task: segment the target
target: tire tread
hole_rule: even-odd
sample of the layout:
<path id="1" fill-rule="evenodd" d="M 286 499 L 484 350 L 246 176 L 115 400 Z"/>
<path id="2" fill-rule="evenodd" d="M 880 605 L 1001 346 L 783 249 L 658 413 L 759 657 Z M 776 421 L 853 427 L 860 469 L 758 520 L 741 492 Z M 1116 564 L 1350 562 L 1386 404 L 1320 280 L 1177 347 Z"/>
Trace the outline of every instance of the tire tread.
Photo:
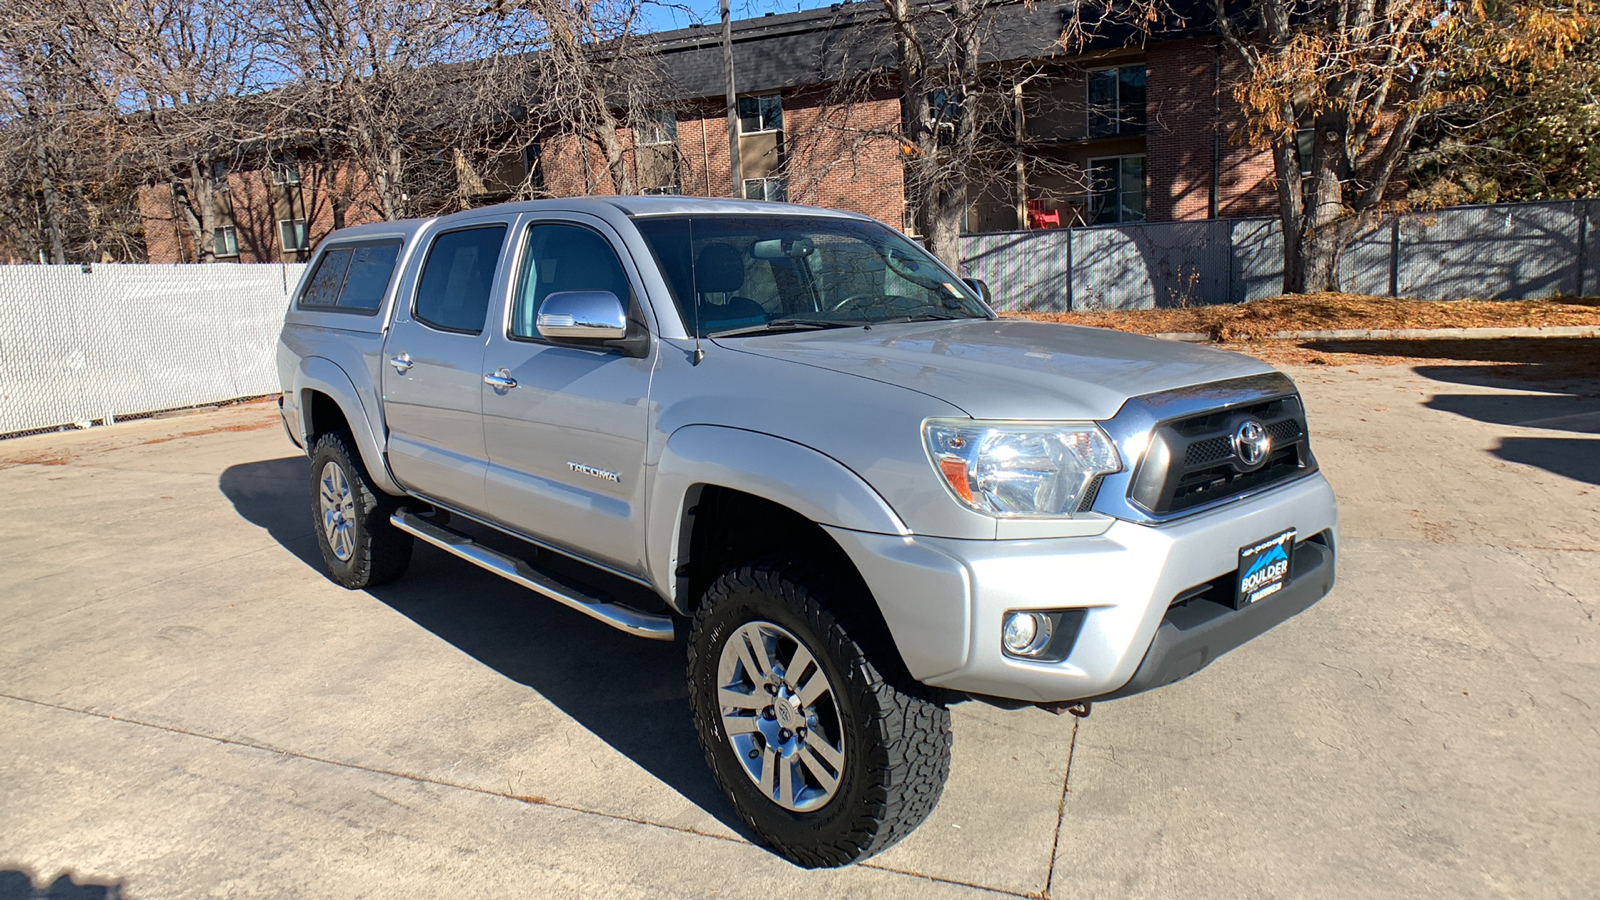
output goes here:
<path id="1" fill-rule="evenodd" d="M 695 615 L 694 631 L 699 634 L 722 600 L 746 590 L 778 599 L 802 618 L 826 641 L 825 651 L 842 663 L 852 664 L 857 676 L 834 690 L 850 690 L 852 708 L 872 711 L 868 725 L 873 750 L 868 759 L 867 791 L 861 810 L 848 827 L 827 840 L 800 844 L 771 834 L 741 805 L 727 784 L 721 785 L 744 823 L 780 854 L 800 865 L 813 868 L 839 866 L 865 859 L 893 845 L 917 828 L 935 809 L 949 774 L 952 742 L 949 710 L 926 689 L 914 683 L 900 685 L 885 677 L 870 652 L 848 634 L 828 608 L 826 600 L 833 585 L 804 561 L 774 558 L 731 569 L 709 587 Z M 716 774 L 719 734 L 696 727 L 709 766 Z M 698 642 L 691 637 L 689 644 L 689 676 L 692 685 L 698 668 L 715 660 L 698 660 Z"/>
<path id="2" fill-rule="evenodd" d="M 413 537 L 393 527 L 390 517 L 398 505 L 396 500 L 371 487 L 370 479 L 348 436 L 341 432 L 330 432 L 320 436 L 313 446 L 311 482 L 313 523 L 327 572 L 343 586 L 355 590 L 378 586 L 398 579 L 408 569 L 414 547 Z M 344 468 L 356 500 L 357 514 L 360 518 L 356 549 L 350 565 L 339 561 L 323 536 L 319 505 L 317 500 L 322 466 L 330 457 Z"/>

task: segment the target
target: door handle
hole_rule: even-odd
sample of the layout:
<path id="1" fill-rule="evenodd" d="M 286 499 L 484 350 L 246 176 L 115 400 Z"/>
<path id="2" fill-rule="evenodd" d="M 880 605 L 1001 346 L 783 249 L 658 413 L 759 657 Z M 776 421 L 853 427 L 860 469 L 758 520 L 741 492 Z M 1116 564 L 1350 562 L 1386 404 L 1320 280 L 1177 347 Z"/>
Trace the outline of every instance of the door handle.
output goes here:
<path id="1" fill-rule="evenodd" d="M 491 374 L 486 374 L 483 379 L 484 383 L 490 386 L 500 395 L 518 386 L 518 382 L 510 375 L 508 369 L 502 368 Z"/>
<path id="2" fill-rule="evenodd" d="M 415 365 L 407 353 L 401 353 L 400 355 L 393 357 L 388 361 L 399 373 L 404 374 Z"/>

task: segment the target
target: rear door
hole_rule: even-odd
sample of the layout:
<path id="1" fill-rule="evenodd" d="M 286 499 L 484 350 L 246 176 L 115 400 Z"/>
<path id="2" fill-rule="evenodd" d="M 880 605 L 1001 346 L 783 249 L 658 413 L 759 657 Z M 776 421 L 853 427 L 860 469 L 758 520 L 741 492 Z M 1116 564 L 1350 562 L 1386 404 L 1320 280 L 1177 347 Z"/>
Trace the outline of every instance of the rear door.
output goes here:
<path id="1" fill-rule="evenodd" d="M 481 401 L 486 318 L 495 298 L 505 296 L 505 277 L 501 263 L 511 228 L 511 218 L 503 217 L 461 222 L 432 235 L 409 298 L 398 308 L 385 345 L 382 373 L 385 415 L 389 431 L 388 456 L 392 474 L 408 490 L 466 512 L 485 514 L 484 483 L 487 456 L 483 436 Z"/>
<path id="2" fill-rule="evenodd" d="M 631 575 L 643 574 L 644 517 L 643 467 L 649 421 L 649 385 L 656 354 L 654 347 L 646 358 L 630 358 L 613 349 L 560 346 L 543 341 L 536 327 L 537 312 L 546 297 L 560 291 L 599 290 L 614 292 L 629 308 L 633 328 L 647 327 L 638 272 L 608 226 L 597 218 L 572 214 L 538 216 L 517 234 L 517 272 L 510 280 L 511 300 L 504 322 L 497 322 L 488 338 L 483 371 L 513 380 L 515 387 L 484 385 L 482 403 L 485 441 L 488 449 L 487 501 L 493 518 L 515 531 Z"/>

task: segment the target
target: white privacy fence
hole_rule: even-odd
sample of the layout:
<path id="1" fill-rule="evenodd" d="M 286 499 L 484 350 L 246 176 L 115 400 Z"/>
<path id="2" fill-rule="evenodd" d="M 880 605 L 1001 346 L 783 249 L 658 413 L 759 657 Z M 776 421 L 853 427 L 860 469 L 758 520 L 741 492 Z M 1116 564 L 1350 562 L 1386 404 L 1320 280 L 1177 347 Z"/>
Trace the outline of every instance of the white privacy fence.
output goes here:
<path id="1" fill-rule="evenodd" d="M 273 352 L 288 298 L 300 275 L 303 265 L 100 265 L 87 271 L 77 266 L 0 266 L 0 435 L 267 394 L 279 390 Z"/>

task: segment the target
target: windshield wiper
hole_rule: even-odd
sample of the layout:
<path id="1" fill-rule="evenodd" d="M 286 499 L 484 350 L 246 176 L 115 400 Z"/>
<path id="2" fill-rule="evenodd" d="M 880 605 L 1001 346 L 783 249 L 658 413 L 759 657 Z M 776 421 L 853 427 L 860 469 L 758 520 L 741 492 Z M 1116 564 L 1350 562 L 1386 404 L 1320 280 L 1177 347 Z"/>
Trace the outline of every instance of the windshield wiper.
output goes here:
<path id="1" fill-rule="evenodd" d="M 866 323 L 868 327 L 877 325 L 924 321 L 949 320 L 958 320 L 978 317 L 932 312 L 909 315 L 905 315 L 887 318 Z"/>
<path id="2" fill-rule="evenodd" d="M 765 323 L 709 333 L 707 337 L 714 338 L 796 330 L 812 330 L 859 327 L 868 323 L 861 321 L 846 321 L 791 318 L 779 318 Z"/>

